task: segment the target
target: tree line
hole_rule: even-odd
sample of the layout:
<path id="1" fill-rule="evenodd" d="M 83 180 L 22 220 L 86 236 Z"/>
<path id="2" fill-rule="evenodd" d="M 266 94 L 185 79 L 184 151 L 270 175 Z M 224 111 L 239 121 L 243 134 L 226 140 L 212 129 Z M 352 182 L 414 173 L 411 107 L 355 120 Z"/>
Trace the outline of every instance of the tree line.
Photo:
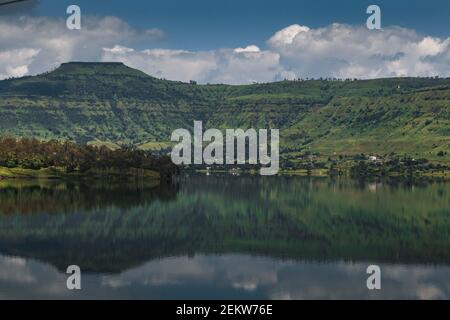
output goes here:
<path id="1" fill-rule="evenodd" d="M 123 148 L 115 150 L 111 150 L 104 146 L 99 147 L 95 146 L 83 145 L 67 141 L 63 142 L 55 140 L 43 141 L 31 138 L 26 138 L 18 139 L 11 137 L 0 137 L 0 166 L 11 168 L 19 167 L 27 169 L 39 169 L 51 167 L 62 167 L 69 173 L 74 171 L 85 172 L 91 169 L 105 170 L 108 169 L 125 169 L 134 168 L 154 170 L 166 175 L 175 173 L 178 169 L 171 161 L 170 157 L 166 156 L 156 157 L 144 151 L 131 148 Z"/>

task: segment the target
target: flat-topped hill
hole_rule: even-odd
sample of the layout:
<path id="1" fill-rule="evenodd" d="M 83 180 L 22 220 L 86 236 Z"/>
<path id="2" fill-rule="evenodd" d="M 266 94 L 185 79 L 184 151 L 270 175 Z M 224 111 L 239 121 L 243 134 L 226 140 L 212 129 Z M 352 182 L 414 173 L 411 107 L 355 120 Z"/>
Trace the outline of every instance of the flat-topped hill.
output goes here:
<path id="1" fill-rule="evenodd" d="M 118 62 L 93 63 L 89 62 L 69 62 L 46 74 L 0 81 L 0 135 L 11 135 L 44 139 L 68 139 L 80 142 L 105 141 L 120 145 L 126 144 L 140 145 L 149 142 L 167 142 L 175 128 L 191 128 L 195 119 L 203 121 L 205 127 L 229 128 L 280 128 L 282 154 L 292 153 L 293 157 L 306 150 L 330 155 L 368 153 L 406 153 L 413 156 L 449 160 L 450 130 L 450 79 L 426 78 L 398 78 L 336 81 L 325 80 L 287 81 L 234 86 L 228 85 L 199 85 L 158 79 Z"/>

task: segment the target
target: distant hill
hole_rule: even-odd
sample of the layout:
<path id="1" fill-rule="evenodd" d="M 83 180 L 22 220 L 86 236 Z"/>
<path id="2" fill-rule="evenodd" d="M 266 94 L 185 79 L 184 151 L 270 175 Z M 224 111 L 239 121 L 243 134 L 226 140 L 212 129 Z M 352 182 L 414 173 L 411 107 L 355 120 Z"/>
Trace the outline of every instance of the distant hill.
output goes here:
<path id="1" fill-rule="evenodd" d="M 368 153 L 386 154 L 393 152 L 431 159 L 450 160 L 450 79 L 424 78 L 391 78 L 387 79 L 334 81 L 327 80 L 287 81 L 272 83 L 233 86 L 227 85 L 200 85 L 157 79 L 119 63 L 96 63 L 73 62 L 63 64 L 53 71 L 40 75 L 0 81 L 0 134 L 43 139 L 68 139 L 80 142 L 107 143 L 111 145 L 161 145 L 170 140 L 170 133 L 177 128 L 191 128 L 194 120 L 203 120 L 205 127 L 234 128 L 279 128 L 281 135 L 281 152 L 295 156 L 305 151 L 329 155 Z"/>

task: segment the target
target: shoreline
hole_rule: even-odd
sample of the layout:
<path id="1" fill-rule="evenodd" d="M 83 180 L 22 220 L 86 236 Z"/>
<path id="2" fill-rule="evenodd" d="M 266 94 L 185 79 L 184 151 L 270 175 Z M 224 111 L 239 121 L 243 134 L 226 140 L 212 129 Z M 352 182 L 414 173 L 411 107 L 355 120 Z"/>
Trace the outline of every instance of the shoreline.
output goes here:
<path id="1" fill-rule="evenodd" d="M 21 179 L 25 180 L 42 179 L 55 180 L 78 179 L 138 179 L 161 180 L 161 176 L 159 172 L 152 170 L 146 169 L 130 168 L 122 170 L 118 169 L 95 170 L 91 169 L 84 172 L 76 171 L 68 172 L 63 168 L 53 167 L 38 169 L 28 169 L 17 167 L 14 168 L 0 167 L 0 180 L 10 180 Z"/>
<path id="2" fill-rule="evenodd" d="M 135 179 L 154 180 L 161 181 L 161 174 L 155 170 L 133 168 L 125 169 L 88 170 L 84 172 L 76 171 L 67 173 L 64 168 L 53 167 L 38 169 L 27 169 L 18 167 L 10 168 L 0 166 L 0 180 L 29 180 L 40 179 L 44 180 L 93 179 L 116 179 L 120 180 L 127 179 Z M 291 170 L 281 169 L 276 176 L 292 176 L 311 177 L 330 178 L 341 177 L 353 179 L 395 178 L 402 179 L 434 179 L 450 181 L 450 171 L 434 172 L 416 172 L 412 175 L 399 172 L 393 172 L 389 174 L 382 175 L 378 174 L 356 175 L 351 175 L 348 171 L 332 174 L 330 174 L 330 170 L 326 169 L 314 169 L 310 170 L 304 169 L 297 169 Z M 209 174 L 246 175 L 259 175 L 259 170 L 238 169 L 234 168 L 232 169 L 182 169 L 180 173 L 187 172 L 191 172 L 209 175 Z"/>
<path id="3" fill-rule="evenodd" d="M 394 172 L 384 175 L 375 174 L 359 175 L 360 176 L 351 175 L 349 171 L 342 172 L 339 174 L 330 174 L 330 170 L 326 169 L 313 169 L 309 171 L 306 169 L 297 169 L 291 170 L 282 169 L 274 176 L 290 176 L 313 177 L 329 178 L 342 177 L 352 179 L 358 179 L 365 178 L 365 179 L 382 178 L 417 179 L 436 179 L 450 181 L 450 171 L 446 171 L 437 173 L 424 172 L 414 173 L 413 175 L 403 174 L 399 172 Z M 250 175 L 259 175 L 259 170 L 233 169 L 228 170 L 224 169 L 185 169 L 181 172 L 192 172 L 206 174 L 220 174 L 239 175 L 243 174 Z"/>

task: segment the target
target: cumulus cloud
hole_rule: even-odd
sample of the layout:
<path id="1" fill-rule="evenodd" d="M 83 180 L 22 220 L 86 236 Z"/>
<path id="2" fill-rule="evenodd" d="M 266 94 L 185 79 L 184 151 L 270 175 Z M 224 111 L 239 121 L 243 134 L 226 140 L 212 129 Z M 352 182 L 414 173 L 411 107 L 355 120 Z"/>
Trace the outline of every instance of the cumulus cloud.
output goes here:
<path id="1" fill-rule="evenodd" d="M 197 79 L 206 78 L 209 73 L 216 68 L 216 62 L 214 54 L 209 52 L 191 52 L 183 50 L 151 49 L 140 51 L 136 51 L 131 48 L 120 46 L 115 46 L 112 48 L 103 48 L 102 61 L 120 61 L 131 67 L 139 69 L 151 75 L 161 78 L 165 78 L 175 80 L 188 81 L 192 79 Z"/>
<path id="2" fill-rule="evenodd" d="M 250 45 L 244 48 L 236 48 L 235 47 L 234 52 L 240 53 L 241 52 L 259 52 L 261 51 L 259 47 L 255 45 Z"/>
<path id="3" fill-rule="evenodd" d="M 352 26 L 335 23 L 324 28 L 312 29 L 302 26 L 296 25 L 288 27 L 278 32 L 268 40 L 268 45 L 271 50 L 280 54 L 283 67 L 294 72 L 299 77 L 312 77 L 369 78 L 403 76 L 433 76 L 437 75 L 450 76 L 450 60 L 448 59 L 450 50 L 450 38 L 444 39 L 419 35 L 413 30 L 396 27 L 391 27 L 380 30 L 370 30 L 365 27 Z"/>
<path id="4" fill-rule="evenodd" d="M 5 51 L 0 51 L 0 79 L 11 77 L 20 77 L 26 75 L 29 71 L 28 66 L 38 54 L 40 50 L 31 48 L 20 48 L 22 49 L 17 49 Z"/>
<path id="5" fill-rule="evenodd" d="M 450 37 L 445 39 L 419 34 L 413 30 L 397 27 L 388 27 L 381 30 L 369 30 L 364 26 L 353 26 L 335 23 L 321 28 L 312 28 L 296 24 L 275 32 L 268 40 L 264 48 L 251 44 L 236 48 L 224 48 L 207 51 L 197 51 L 162 49 L 135 49 L 134 44 L 142 40 L 159 39 L 165 34 L 159 28 L 139 31 L 129 26 L 126 22 L 114 17 L 84 17 L 82 31 L 67 30 L 63 19 L 24 17 L 17 20 L 0 20 L 0 78 L 43 72 L 55 67 L 61 63 L 73 60 L 96 61 L 119 61 L 156 77 L 184 81 L 195 80 L 201 83 L 225 83 L 234 84 L 275 81 L 285 79 L 313 77 L 364 78 L 372 78 L 402 76 L 450 76 Z"/>
<path id="6" fill-rule="evenodd" d="M 294 24 L 276 32 L 270 39 L 269 41 L 272 45 L 273 46 L 277 46 L 291 44 L 296 36 L 300 33 L 303 32 L 307 32 L 311 29 L 310 28 L 305 26 L 301 26 L 297 24 Z"/>
<path id="7" fill-rule="evenodd" d="M 136 30 L 120 19 L 115 17 L 84 17 L 81 30 L 67 30 L 64 19 L 23 16 L 18 19 L 10 17 L 0 19 L 0 78 L 15 76 L 21 76 L 25 74 L 34 74 L 46 71 L 55 67 L 61 63 L 73 60 L 98 61 L 101 57 L 103 47 L 122 43 L 126 44 L 149 39 L 158 39 L 163 36 L 163 31 L 158 29 Z"/>
<path id="8" fill-rule="evenodd" d="M 276 52 L 265 50 L 256 50 L 257 46 L 249 46 L 243 49 L 239 48 L 232 50 L 220 50 L 216 55 L 219 67 L 211 74 L 210 81 L 216 83 L 225 83 L 236 84 L 256 82 L 267 82 L 281 80 L 284 78 L 295 76 L 285 70 L 280 63 L 280 55 Z"/>
<path id="9" fill-rule="evenodd" d="M 257 45 L 250 45 L 246 47 L 205 52 L 193 52 L 177 50 L 147 50 L 136 52 L 128 48 L 120 52 L 115 48 L 105 49 L 102 60 L 122 61 L 155 76 L 184 81 L 192 79 L 202 82 L 225 83 L 235 84 L 242 83 L 275 81 L 285 79 L 313 77 L 362 78 L 396 77 L 401 76 L 450 76 L 450 38 L 444 39 L 419 35 L 413 30 L 396 27 L 391 27 L 380 30 L 369 30 L 365 27 L 344 25 L 336 23 L 323 28 L 312 29 L 306 26 L 292 25 L 276 32 L 267 42 L 268 50 L 261 50 Z"/>
<path id="10" fill-rule="evenodd" d="M 195 80 L 204 83 L 221 83 L 236 84 L 280 80 L 284 78 L 291 78 L 295 75 L 283 69 L 279 62 L 280 57 L 278 53 L 270 51 L 262 51 L 256 46 L 252 45 L 244 48 L 224 49 L 213 51 L 196 51 L 156 49 L 136 51 L 131 48 L 117 46 L 103 49 L 102 61 L 119 61 L 157 77 L 183 81 Z"/>

